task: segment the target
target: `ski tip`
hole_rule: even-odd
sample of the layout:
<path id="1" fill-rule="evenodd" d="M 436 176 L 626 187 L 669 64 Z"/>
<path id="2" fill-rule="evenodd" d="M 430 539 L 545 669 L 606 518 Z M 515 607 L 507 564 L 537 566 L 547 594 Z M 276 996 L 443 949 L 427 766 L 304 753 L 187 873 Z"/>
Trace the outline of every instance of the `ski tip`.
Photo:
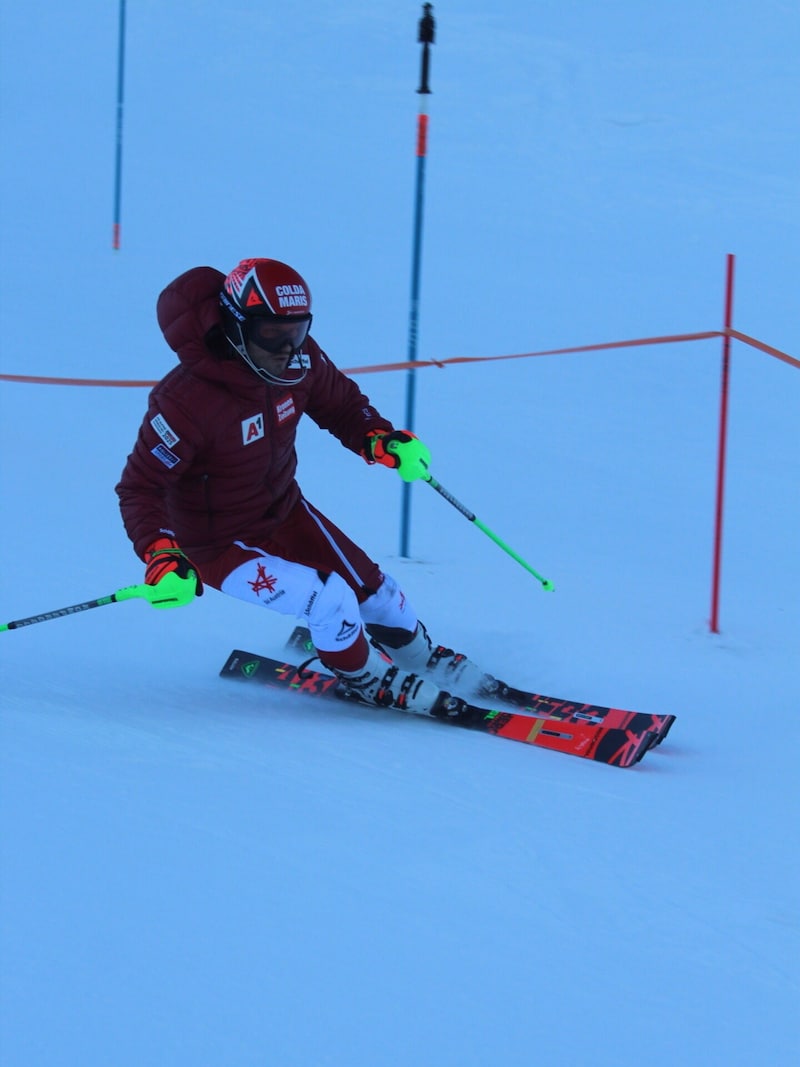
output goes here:
<path id="1" fill-rule="evenodd" d="M 676 715 L 666 715 L 664 718 L 664 722 L 657 733 L 657 738 L 654 745 L 660 745 L 668 735 L 676 719 Z"/>
<path id="2" fill-rule="evenodd" d="M 655 731 L 647 730 L 639 736 L 637 744 L 628 746 L 627 750 L 619 762 L 619 766 L 625 768 L 634 766 L 640 762 L 644 757 L 657 743 L 658 733 Z"/>
<path id="3" fill-rule="evenodd" d="M 647 731 L 644 736 L 644 742 L 641 749 L 640 759 L 649 751 L 659 743 L 659 733 L 655 731 Z"/>

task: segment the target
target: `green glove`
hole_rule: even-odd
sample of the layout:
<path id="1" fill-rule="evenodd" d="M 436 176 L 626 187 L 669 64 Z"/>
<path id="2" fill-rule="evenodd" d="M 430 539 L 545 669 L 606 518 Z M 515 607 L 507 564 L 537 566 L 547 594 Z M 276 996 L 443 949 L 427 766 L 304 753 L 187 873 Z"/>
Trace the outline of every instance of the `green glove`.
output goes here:
<path id="1" fill-rule="evenodd" d="M 394 430 L 389 432 L 379 431 L 371 431 L 366 437 L 363 453 L 368 462 L 378 463 L 396 469 L 403 480 L 407 482 L 429 478 L 428 470 L 431 457 L 430 450 L 412 432 Z"/>

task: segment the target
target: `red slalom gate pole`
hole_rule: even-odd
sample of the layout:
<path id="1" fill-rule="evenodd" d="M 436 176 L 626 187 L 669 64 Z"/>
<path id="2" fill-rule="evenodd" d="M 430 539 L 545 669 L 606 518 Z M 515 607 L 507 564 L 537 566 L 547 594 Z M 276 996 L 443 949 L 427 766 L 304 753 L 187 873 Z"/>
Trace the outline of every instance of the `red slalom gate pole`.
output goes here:
<path id="1" fill-rule="evenodd" d="M 719 609 L 722 545 L 724 491 L 725 481 L 727 438 L 728 402 L 730 378 L 730 357 L 731 337 L 729 332 L 732 328 L 735 258 L 734 254 L 727 254 L 724 318 L 724 330 L 722 358 L 720 410 L 714 538 L 710 631 L 719 634 Z"/>

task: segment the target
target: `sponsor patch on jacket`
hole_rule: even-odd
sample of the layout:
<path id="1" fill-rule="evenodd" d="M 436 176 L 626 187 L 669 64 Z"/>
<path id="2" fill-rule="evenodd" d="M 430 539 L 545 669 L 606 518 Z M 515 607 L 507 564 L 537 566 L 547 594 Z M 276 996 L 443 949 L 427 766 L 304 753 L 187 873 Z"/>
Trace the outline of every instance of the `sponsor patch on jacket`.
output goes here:
<path id="1" fill-rule="evenodd" d="M 288 395 L 276 403 L 275 409 L 278 423 L 282 423 L 296 414 L 293 397 Z"/>
<path id="2" fill-rule="evenodd" d="M 179 436 L 175 433 L 161 414 L 157 414 L 154 418 L 150 420 L 152 428 L 161 440 L 170 448 L 177 444 L 180 440 Z"/>
<path id="3" fill-rule="evenodd" d="M 180 457 L 163 444 L 159 444 L 151 450 L 152 454 L 164 464 L 168 468 L 172 468 L 180 462 Z"/>
<path id="4" fill-rule="evenodd" d="M 247 445 L 264 437 L 264 416 L 262 412 L 241 422 L 242 430 L 243 444 Z"/>

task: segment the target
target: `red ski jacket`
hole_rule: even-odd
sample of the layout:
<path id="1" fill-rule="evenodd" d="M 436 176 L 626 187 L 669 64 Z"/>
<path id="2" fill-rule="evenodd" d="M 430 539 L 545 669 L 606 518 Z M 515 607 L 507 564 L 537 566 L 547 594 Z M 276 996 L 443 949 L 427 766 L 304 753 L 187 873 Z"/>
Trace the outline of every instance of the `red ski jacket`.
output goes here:
<path id="1" fill-rule="evenodd" d="M 209 267 L 197 267 L 181 275 L 160 294 L 157 310 L 159 326 L 181 362 L 150 392 L 148 409 L 116 489 L 126 530 L 139 557 L 164 530 L 170 531 L 189 557 L 199 565 L 217 557 L 237 539 L 256 546 L 279 526 L 300 497 L 296 468 L 295 438 L 298 421 L 304 413 L 358 454 L 370 429 L 392 430 L 353 381 L 340 372 L 310 337 L 303 346 L 312 363 L 305 378 L 294 387 L 271 386 L 257 376 L 229 346 L 212 343 L 221 325 L 218 299 L 225 275 Z"/>

